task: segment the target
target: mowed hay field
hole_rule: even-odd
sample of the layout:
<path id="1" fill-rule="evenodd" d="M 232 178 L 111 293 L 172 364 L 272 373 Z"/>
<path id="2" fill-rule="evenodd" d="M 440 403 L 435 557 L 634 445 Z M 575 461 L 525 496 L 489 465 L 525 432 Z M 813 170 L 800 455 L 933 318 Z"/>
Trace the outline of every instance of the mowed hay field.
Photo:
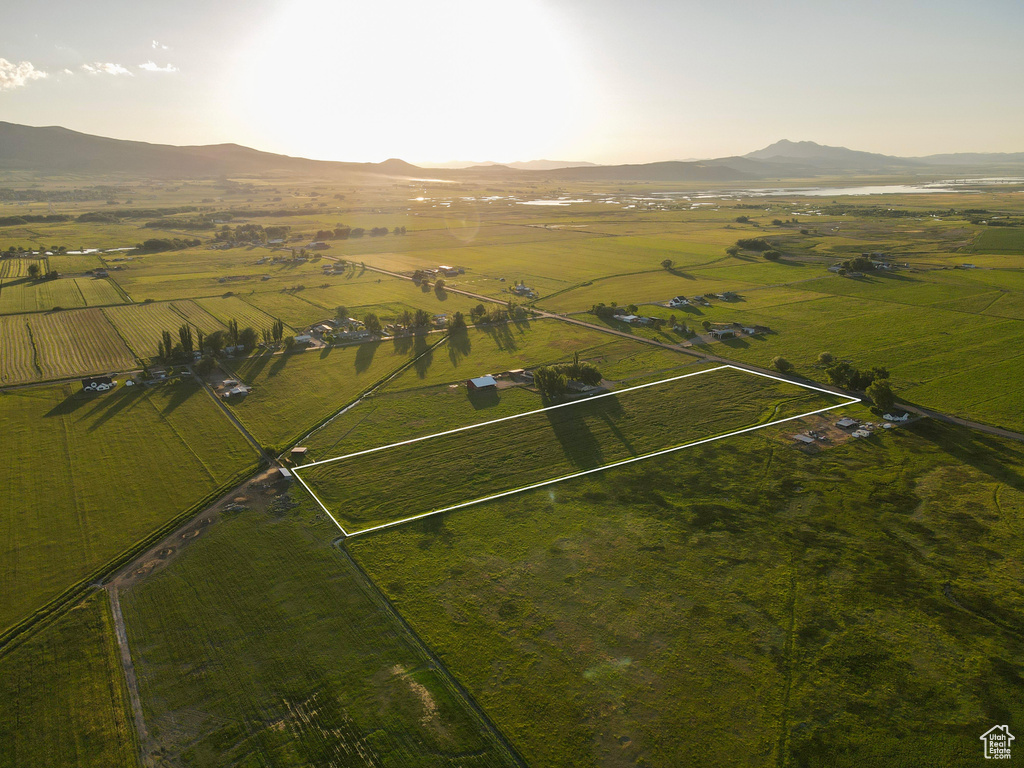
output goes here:
<path id="1" fill-rule="evenodd" d="M 156 357 L 163 330 L 170 332 L 176 344 L 180 326 L 187 323 L 207 334 L 220 330 L 225 330 L 225 326 L 201 307 L 190 301 L 160 302 L 119 307 L 109 307 L 103 311 L 139 358 Z"/>
<path id="2" fill-rule="evenodd" d="M 236 296 L 201 299 L 195 303 L 226 325 L 231 320 L 237 321 L 239 328 L 251 327 L 260 333 L 265 329 L 271 329 L 276 318 L 266 313 Z"/>
<path id="3" fill-rule="evenodd" d="M 842 399 L 729 368 L 713 369 L 677 380 L 525 414 L 509 420 L 339 460 L 301 470 L 301 477 L 349 533 L 597 467 L 774 420 L 842 403 Z M 498 392 L 470 394 L 470 400 L 498 402 Z M 444 482 L 436 482 L 438 467 L 444 467 Z"/>
<path id="4" fill-rule="evenodd" d="M 160 755 L 171 764 L 208 765 L 370 765 L 382 768 L 502 768 L 513 765 L 504 751 L 486 735 L 472 712 L 428 660 L 422 648 L 381 605 L 349 558 L 328 544 L 337 533 L 308 500 L 299 505 L 288 501 L 269 511 L 253 509 L 221 517 L 166 566 L 120 593 L 148 730 Z"/>
<path id="5" fill-rule="evenodd" d="M 256 464 L 256 453 L 200 387 L 188 381 L 152 388 L 120 388 L 104 395 L 83 395 L 76 384 L 0 393 L 0 423 L 4 423 L 3 460 L 0 472 L 0 590 L 6 596 L 0 607 L 0 629 L 15 623 L 220 486 Z"/>
<path id="6" fill-rule="evenodd" d="M 138 765 L 137 747 L 106 594 L 100 590 L 0 656 L 0 766 L 75 766 L 97 768 Z"/>
<path id="7" fill-rule="evenodd" d="M 13 385 L 48 379 L 55 379 L 128 370 L 135 368 L 135 358 L 99 308 L 53 313 L 41 313 L 0 317 L 0 384 Z"/>
<path id="8" fill-rule="evenodd" d="M 347 547 L 532 766 L 705 766 L 773 765 L 844 766 L 978 765 L 978 736 L 996 722 L 1020 722 L 1024 648 L 1016 619 L 1024 607 L 1017 557 L 1024 541 L 1016 521 L 1024 511 L 1024 453 L 1015 442 L 978 441 L 965 431 L 925 423 L 809 454 L 792 446 L 789 424 L 350 540 Z"/>
<path id="9" fill-rule="evenodd" d="M 84 374 L 129 370 L 135 367 L 135 358 L 103 314 L 99 308 L 31 315 L 26 318 L 36 346 L 38 364 L 44 379 L 71 377 Z"/>

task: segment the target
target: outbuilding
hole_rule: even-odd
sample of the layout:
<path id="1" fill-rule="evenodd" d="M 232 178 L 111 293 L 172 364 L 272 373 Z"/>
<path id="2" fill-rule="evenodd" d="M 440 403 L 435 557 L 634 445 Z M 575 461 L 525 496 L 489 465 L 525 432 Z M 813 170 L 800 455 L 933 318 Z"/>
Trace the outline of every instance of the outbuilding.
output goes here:
<path id="1" fill-rule="evenodd" d="M 101 376 L 97 377 L 82 378 L 82 388 L 84 392 L 102 392 L 110 390 L 116 387 L 117 382 L 108 376 Z"/>
<path id="2" fill-rule="evenodd" d="M 467 388 L 471 391 L 490 389 L 495 389 L 497 385 L 496 379 L 490 375 L 486 375 L 467 380 Z"/>

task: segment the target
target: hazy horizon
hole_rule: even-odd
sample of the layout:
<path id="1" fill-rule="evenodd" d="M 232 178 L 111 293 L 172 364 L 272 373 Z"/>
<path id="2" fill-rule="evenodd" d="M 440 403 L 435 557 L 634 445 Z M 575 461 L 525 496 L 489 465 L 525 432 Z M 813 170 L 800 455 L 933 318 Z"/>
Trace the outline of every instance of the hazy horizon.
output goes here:
<path id="1" fill-rule="evenodd" d="M 727 7 L 657 0 L 622 6 L 609 0 L 532 0 L 489 4 L 444 0 L 429 7 L 406 0 L 372 5 L 311 0 L 236 0 L 214 5 L 185 0 L 172 8 L 106 0 L 87 5 L 62 1 L 43 6 L 18 0 L 8 7 L 0 37 L 0 119 L 28 125 L 55 125 L 109 137 L 179 145 L 237 143 L 267 151 L 326 160 L 378 161 L 395 156 L 416 164 L 558 160 L 610 164 L 743 155 L 785 138 L 900 156 L 958 152 L 1020 152 L 1024 105 L 1016 79 L 1024 67 L 1024 6 L 1002 0 L 973 5 L 969 17 L 955 4 L 792 2 L 783 10 L 744 1 Z"/>

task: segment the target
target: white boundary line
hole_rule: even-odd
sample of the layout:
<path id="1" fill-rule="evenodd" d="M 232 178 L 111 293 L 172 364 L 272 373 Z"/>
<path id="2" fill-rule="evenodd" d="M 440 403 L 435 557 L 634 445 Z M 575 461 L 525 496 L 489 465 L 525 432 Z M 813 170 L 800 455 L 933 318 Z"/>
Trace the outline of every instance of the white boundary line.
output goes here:
<path id="1" fill-rule="evenodd" d="M 293 474 L 335 524 L 346 538 L 362 535 L 394 527 L 418 520 L 580 477 L 716 441 L 861 402 L 858 398 L 810 385 L 728 364 L 603 394 L 585 400 L 561 404 L 408 440 L 303 465 L 293 470 Z M 605 465 L 478 498 L 349 533 L 344 528 L 310 487 L 301 477 L 298 471 L 348 458 L 360 456 L 437 437 L 461 432 L 530 415 L 641 389 L 727 368 L 843 398 L 845 402 L 808 412 L 733 431 L 727 433 L 621 460 Z"/>

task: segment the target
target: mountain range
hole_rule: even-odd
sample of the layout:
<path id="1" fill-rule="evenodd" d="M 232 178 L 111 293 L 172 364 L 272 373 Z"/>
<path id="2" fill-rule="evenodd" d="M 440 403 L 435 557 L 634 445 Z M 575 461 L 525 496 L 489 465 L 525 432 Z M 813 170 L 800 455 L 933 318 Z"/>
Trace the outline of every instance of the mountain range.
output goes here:
<path id="1" fill-rule="evenodd" d="M 485 163 L 462 167 L 420 167 L 395 158 L 378 163 L 323 161 L 264 152 L 235 144 L 176 146 L 99 137 L 59 127 L 32 127 L 0 121 L 0 171 L 26 171 L 45 174 L 119 174 L 163 178 L 200 178 L 255 175 L 299 174 L 371 183 L 403 178 L 442 178 L 449 179 L 500 178 L 525 181 L 630 182 L 709 182 L 762 181 L 844 175 L 900 174 L 921 176 L 1024 173 L 1024 153 L 960 153 L 915 157 L 899 157 L 822 145 L 812 142 L 783 140 L 745 155 L 692 161 L 670 161 L 639 164 L 602 165 L 541 160 L 507 164 Z"/>

